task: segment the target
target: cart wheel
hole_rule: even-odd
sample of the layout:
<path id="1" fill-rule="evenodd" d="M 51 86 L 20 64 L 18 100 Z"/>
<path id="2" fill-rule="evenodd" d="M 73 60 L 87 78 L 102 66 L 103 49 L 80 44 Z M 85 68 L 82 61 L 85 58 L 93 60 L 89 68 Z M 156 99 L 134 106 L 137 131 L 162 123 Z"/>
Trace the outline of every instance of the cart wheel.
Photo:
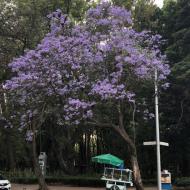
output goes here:
<path id="1" fill-rule="evenodd" d="M 120 190 L 118 186 L 117 185 L 113 185 L 110 189 L 111 190 Z"/>

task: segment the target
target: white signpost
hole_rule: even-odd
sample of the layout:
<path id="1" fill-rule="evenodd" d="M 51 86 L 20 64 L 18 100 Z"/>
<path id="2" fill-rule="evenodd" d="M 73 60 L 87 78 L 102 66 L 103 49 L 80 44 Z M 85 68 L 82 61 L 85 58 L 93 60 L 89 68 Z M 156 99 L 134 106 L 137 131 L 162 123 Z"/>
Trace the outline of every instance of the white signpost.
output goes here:
<path id="1" fill-rule="evenodd" d="M 156 141 L 151 141 L 147 142 L 143 142 L 143 145 L 147 146 L 156 145 Z M 165 146 L 169 146 L 169 143 L 164 142 L 160 142 L 160 145 Z"/>
<path id="2" fill-rule="evenodd" d="M 157 150 L 157 168 L 158 166 L 157 170 L 158 168 L 157 174 L 158 172 L 158 190 L 161 190 L 161 161 L 159 160 L 158 159 L 160 159 L 160 148 L 159 149 L 159 156 L 158 153 L 158 148 Z M 143 142 L 143 145 L 148 146 L 157 145 L 157 141 L 150 141 L 146 142 Z M 160 145 L 169 147 L 169 143 L 165 142 L 160 142 L 159 144 L 159 148 L 160 146 Z"/>

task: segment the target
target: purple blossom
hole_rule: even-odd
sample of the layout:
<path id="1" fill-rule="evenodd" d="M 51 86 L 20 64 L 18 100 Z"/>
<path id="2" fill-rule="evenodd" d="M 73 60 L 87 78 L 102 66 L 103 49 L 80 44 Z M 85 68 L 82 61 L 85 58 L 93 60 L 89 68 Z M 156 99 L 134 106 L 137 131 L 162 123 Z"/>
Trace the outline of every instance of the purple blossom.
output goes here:
<path id="1" fill-rule="evenodd" d="M 148 113 L 150 114 L 148 115 L 150 119 L 155 117 L 156 116 L 152 113 Z"/>
<path id="2" fill-rule="evenodd" d="M 171 83 L 164 83 L 162 86 L 163 89 L 165 89 L 169 88 L 170 84 Z"/>
<path id="3" fill-rule="evenodd" d="M 148 109 L 145 109 L 144 112 L 144 119 L 146 120 L 155 118 L 155 116 L 152 112 L 151 114 Z"/>
<path id="4" fill-rule="evenodd" d="M 34 135 L 32 131 L 31 130 L 27 130 L 26 135 L 26 141 L 27 141 L 31 142 L 33 139 L 33 135 Z"/>
<path id="5" fill-rule="evenodd" d="M 127 92 L 127 97 L 129 102 L 135 102 L 134 98 L 135 96 L 136 95 L 132 92 Z"/>
<path id="6" fill-rule="evenodd" d="M 123 84 L 119 85 L 117 85 L 110 83 L 108 79 L 103 80 L 105 81 L 99 81 L 94 85 L 93 85 L 91 93 L 94 94 L 100 95 L 101 99 L 106 99 L 104 100 L 112 98 L 123 99 L 126 95 L 125 88 L 124 90 L 125 86 Z"/>
<path id="7" fill-rule="evenodd" d="M 64 117 L 66 121 L 70 121 L 71 124 L 78 125 L 83 118 L 85 119 L 92 118 L 93 114 L 92 109 L 91 111 L 92 105 L 93 107 L 95 103 L 93 102 L 87 102 L 83 100 L 69 98 L 68 101 L 68 102 L 64 107 L 65 114 Z"/>
<path id="8" fill-rule="evenodd" d="M 12 70 L 16 75 L 5 83 L 5 87 L 12 95 L 17 104 L 21 106 L 23 111 L 21 119 L 21 129 L 27 127 L 31 119 L 38 119 L 40 112 L 45 104 L 46 113 L 56 114 L 54 110 L 58 110 L 57 114 L 61 115 L 64 124 L 71 125 L 77 125 L 84 120 L 93 118 L 96 112 L 95 105 L 112 102 L 117 103 L 122 100 L 135 103 L 135 90 L 133 86 L 133 80 L 143 84 L 144 80 L 153 80 L 155 68 L 158 70 L 160 84 L 169 75 L 170 71 L 169 67 L 166 63 L 166 58 L 158 48 L 162 42 L 160 35 L 151 35 L 150 32 L 143 32 L 139 33 L 131 28 L 132 21 L 130 12 L 121 7 L 113 6 L 109 2 L 105 2 L 87 11 L 86 22 L 78 24 L 72 24 L 68 16 L 62 14 L 60 9 L 47 16 L 51 21 L 51 30 L 34 50 L 27 51 L 24 55 L 12 61 L 9 65 Z M 145 113 L 147 118 L 154 117 L 150 113 Z M 28 135 L 30 140 L 31 135 Z"/>

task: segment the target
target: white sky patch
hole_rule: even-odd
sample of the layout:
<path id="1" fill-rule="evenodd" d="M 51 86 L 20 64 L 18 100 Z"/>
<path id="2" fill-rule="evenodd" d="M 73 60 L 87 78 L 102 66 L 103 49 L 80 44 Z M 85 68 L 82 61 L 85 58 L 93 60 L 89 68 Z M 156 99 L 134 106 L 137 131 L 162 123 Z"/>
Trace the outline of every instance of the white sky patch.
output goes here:
<path id="1" fill-rule="evenodd" d="M 163 0 L 155 0 L 155 5 L 156 3 L 158 7 L 162 8 L 163 6 Z"/>
<path id="2" fill-rule="evenodd" d="M 165 0 L 155 0 L 155 4 L 159 7 L 162 8 L 163 6 L 163 1 Z M 100 0 L 100 2 L 111 2 L 113 0 Z M 90 0 L 91 4 L 93 2 L 97 2 L 97 0 Z"/>

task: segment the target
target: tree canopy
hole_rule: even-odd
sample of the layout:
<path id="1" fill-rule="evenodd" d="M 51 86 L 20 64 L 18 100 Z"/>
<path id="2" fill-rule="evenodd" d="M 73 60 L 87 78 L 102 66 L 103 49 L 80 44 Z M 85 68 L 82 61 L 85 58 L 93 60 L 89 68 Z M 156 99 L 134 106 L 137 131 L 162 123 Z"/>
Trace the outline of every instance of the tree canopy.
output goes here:
<path id="1" fill-rule="evenodd" d="M 129 27 L 132 23 L 130 12 L 118 7 L 111 7 L 109 3 L 104 3 L 95 8 L 88 11 L 85 23 L 75 25 L 59 10 L 48 16 L 51 18 L 51 30 L 37 47 L 35 50 L 31 50 L 21 57 L 14 60 L 10 65 L 15 75 L 12 79 L 6 82 L 6 88 L 11 90 L 17 98 L 17 102 L 24 108 L 25 107 L 23 118 L 31 119 L 46 107 L 48 112 L 59 110 L 60 116 L 66 123 L 79 124 L 80 120 L 93 117 L 92 109 L 100 104 L 109 102 L 109 105 L 116 105 L 121 101 L 134 102 L 135 90 L 133 85 L 135 82 L 139 84 L 144 81 L 149 80 L 153 77 L 155 68 L 159 71 L 159 79 L 162 80 L 170 73 L 168 65 L 164 64 L 165 58 L 159 50 L 160 36 L 158 35 L 153 36 L 145 32 L 138 33 Z"/>
<path id="2" fill-rule="evenodd" d="M 48 173 L 62 171 L 67 174 L 73 174 L 87 172 L 92 172 L 92 168 L 96 170 L 90 161 L 91 156 L 98 154 L 109 153 L 115 154 L 124 159 L 128 167 L 132 167 L 131 155 L 138 155 L 141 171 L 143 178 L 152 178 L 156 173 L 156 159 L 154 149 L 142 147 L 142 142 L 146 140 L 155 141 L 154 106 L 154 90 L 153 83 L 154 72 L 157 67 L 159 74 L 159 95 L 161 140 L 169 142 L 170 148 L 162 150 L 162 167 L 172 171 L 172 176 L 188 176 L 190 171 L 189 144 L 189 104 L 189 70 L 190 66 L 189 41 L 189 0 L 165 0 L 163 8 L 158 8 L 152 0 L 141 0 L 135 1 L 127 0 L 113 0 L 111 4 L 105 3 L 98 5 L 101 1 L 75 0 L 11 0 L 7 1 L 3 0 L 0 3 L 0 139 L 0 150 L 2 154 L 0 158 L 0 170 L 11 170 L 18 168 L 22 170 L 32 167 L 32 157 L 28 156 L 32 151 L 30 141 L 35 137 L 37 154 L 44 150 L 48 156 Z M 166 90 L 162 88 L 170 86 Z"/>

